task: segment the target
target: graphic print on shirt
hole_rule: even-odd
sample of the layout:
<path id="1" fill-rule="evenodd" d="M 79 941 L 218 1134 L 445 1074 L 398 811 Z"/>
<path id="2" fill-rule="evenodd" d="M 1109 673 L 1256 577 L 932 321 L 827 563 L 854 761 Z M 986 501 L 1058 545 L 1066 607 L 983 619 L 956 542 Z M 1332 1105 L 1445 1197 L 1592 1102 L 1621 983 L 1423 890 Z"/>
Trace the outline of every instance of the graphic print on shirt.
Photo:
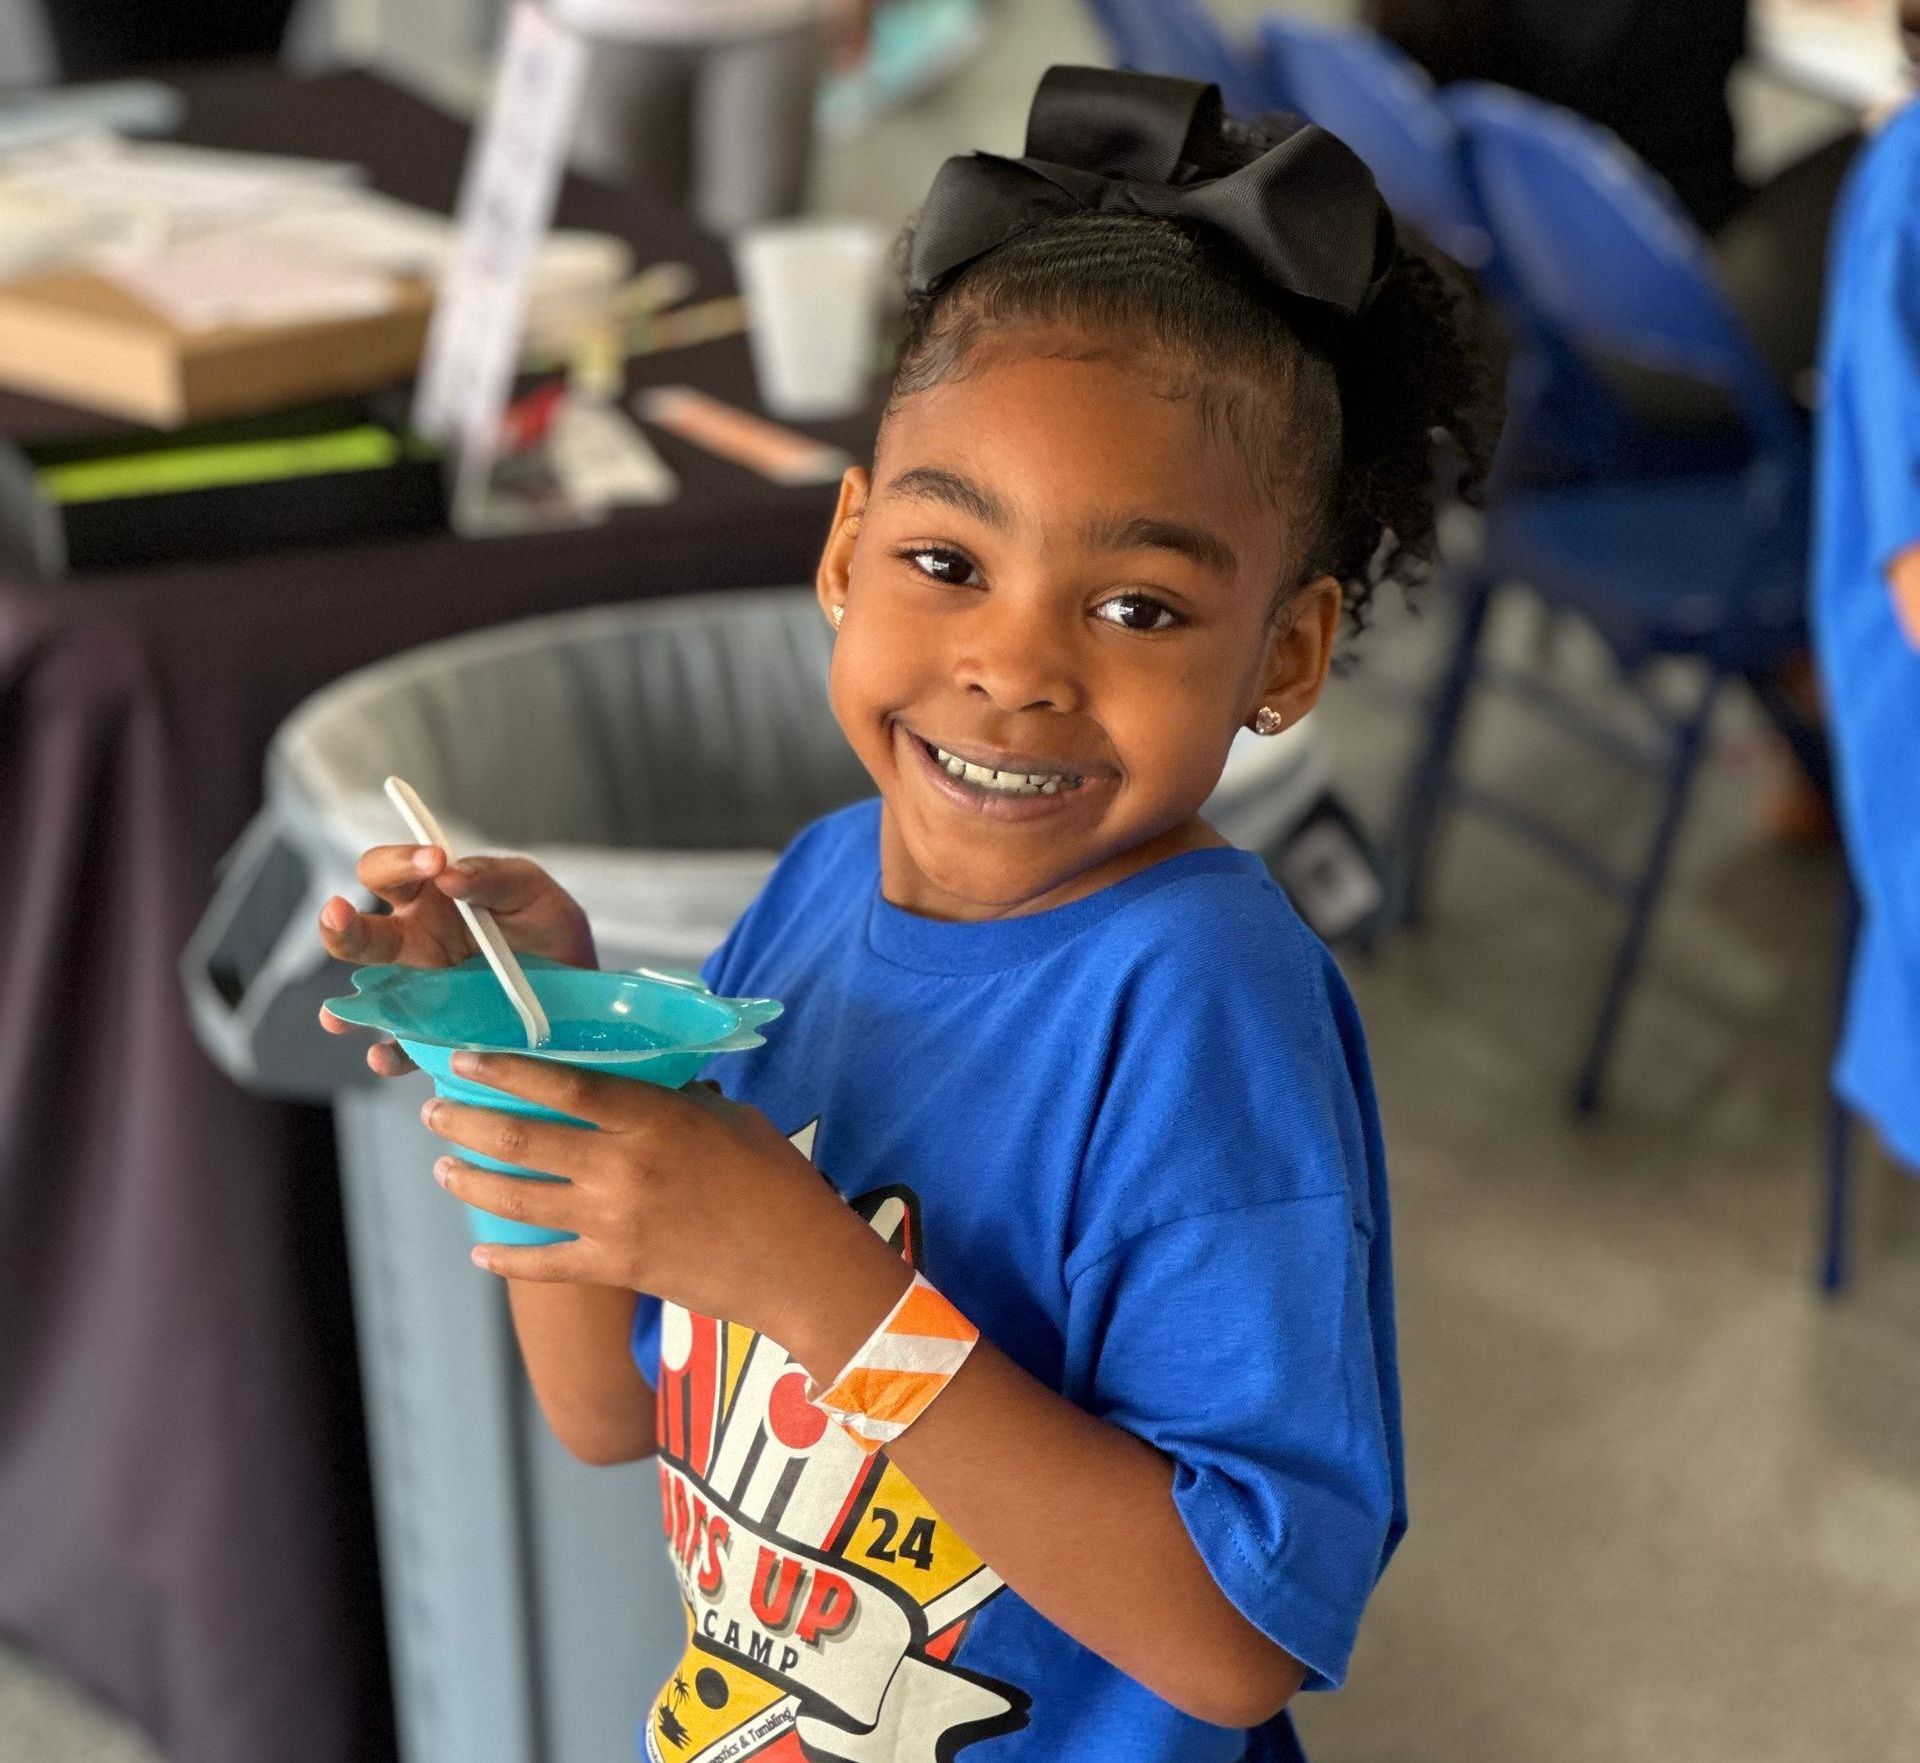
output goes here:
<path id="1" fill-rule="evenodd" d="M 688 1651 L 648 1715 L 645 1746 L 653 1763 L 804 1763 L 945 1763 L 974 1742 L 1026 1725 L 1027 1693 L 951 1662 L 975 1612 L 1002 1589 L 1000 1580 L 957 1538 L 884 1452 L 868 1455 L 806 1398 L 807 1373 L 770 1339 L 670 1304 L 663 1306 L 657 1404 L 662 1517 L 689 1619 Z M 918 1200 L 910 1189 L 888 1186 L 852 1205 L 916 1269 L 922 1260 Z M 811 1158 L 818 1121 L 791 1137 Z"/>

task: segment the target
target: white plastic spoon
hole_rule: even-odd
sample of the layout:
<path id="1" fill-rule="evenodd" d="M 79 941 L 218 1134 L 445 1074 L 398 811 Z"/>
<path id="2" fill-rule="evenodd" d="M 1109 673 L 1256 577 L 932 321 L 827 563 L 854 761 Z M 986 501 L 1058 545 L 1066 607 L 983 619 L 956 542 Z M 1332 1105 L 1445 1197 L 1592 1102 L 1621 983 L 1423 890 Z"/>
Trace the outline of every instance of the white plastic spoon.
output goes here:
<path id="1" fill-rule="evenodd" d="M 529 1048 L 537 1048 L 550 1041 L 550 1026 L 531 985 L 489 910 L 455 899 L 455 905 L 523 1024 Z M 383 788 L 419 843 L 440 847 L 446 854 L 450 864 L 456 860 L 444 833 L 416 791 L 400 777 L 389 775 Z"/>

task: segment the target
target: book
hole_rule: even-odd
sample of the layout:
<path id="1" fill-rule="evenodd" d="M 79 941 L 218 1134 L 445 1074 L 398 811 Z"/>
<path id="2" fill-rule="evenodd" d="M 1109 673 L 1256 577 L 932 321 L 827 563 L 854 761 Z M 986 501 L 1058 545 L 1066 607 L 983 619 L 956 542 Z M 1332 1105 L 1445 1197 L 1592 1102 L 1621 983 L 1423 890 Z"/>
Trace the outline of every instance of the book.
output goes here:
<path id="1" fill-rule="evenodd" d="M 370 390 L 410 376 L 418 365 L 432 302 L 430 287 L 418 278 L 395 278 L 392 302 L 386 309 L 303 322 L 183 330 L 109 277 L 78 268 L 34 273 L 0 284 L 0 385 L 53 400 L 169 428 L 198 420 L 275 408 L 333 394 Z"/>

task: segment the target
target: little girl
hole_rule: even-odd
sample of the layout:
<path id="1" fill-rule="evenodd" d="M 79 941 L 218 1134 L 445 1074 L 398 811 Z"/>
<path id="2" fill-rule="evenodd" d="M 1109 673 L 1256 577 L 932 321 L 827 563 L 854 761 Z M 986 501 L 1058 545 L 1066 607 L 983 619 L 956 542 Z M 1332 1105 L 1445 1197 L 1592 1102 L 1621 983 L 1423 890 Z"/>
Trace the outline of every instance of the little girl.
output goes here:
<path id="1" fill-rule="evenodd" d="M 1198 817 L 1241 725 L 1273 734 L 1307 714 L 1321 692 L 1343 607 L 1358 616 L 1378 581 L 1431 560 L 1435 437 L 1451 433 L 1471 491 L 1484 475 L 1496 421 L 1491 372 L 1442 273 L 1397 236 L 1364 168 L 1316 128 L 1226 122 L 1214 88 L 1142 76 L 1056 68 L 1036 96 L 1025 157 L 950 160 L 908 247 L 909 327 L 872 468 L 849 471 L 817 578 L 822 613 L 837 630 L 831 700 L 880 796 L 803 831 L 706 970 L 715 990 L 785 1000 L 767 1046 L 678 1095 L 517 1057 L 462 1058 L 460 1069 L 596 1130 L 429 1102 L 427 1123 L 453 1145 L 570 1178 L 536 1185 L 444 1158 L 435 1173 L 461 1199 L 576 1240 L 474 1253 L 507 1283 L 528 1371 L 557 1436 L 588 1462 L 658 1455 L 668 1544 L 689 1612 L 689 1646 L 643 1729 L 650 1758 L 1201 1762 L 1298 1755 L 1284 1708 L 1297 1689 L 1341 1683 L 1363 1607 L 1405 1524 L 1385 1169 L 1362 1031 L 1340 974 L 1254 856 L 1229 847 Z M 451 900 L 484 901 L 519 947 L 590 965 L 593 945 L 577 906 L 532 865 L 397 846 L 368 853 L 360 874 L 392 914 L 322 913 L 327 946 L 346 960 L 455 961 L 466 954 Z"/>

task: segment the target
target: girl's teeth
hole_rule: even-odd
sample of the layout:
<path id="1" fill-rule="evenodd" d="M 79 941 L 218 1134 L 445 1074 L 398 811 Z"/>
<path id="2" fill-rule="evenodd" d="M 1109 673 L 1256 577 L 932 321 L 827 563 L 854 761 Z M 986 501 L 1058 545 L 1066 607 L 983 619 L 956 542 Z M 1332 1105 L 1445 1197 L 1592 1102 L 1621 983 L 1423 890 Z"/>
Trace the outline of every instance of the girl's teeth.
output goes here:
<path id="1" fill-rule="evenodd" d="M 982 788 L 1015 795 L 1054 794 L 1078 780 L 1059 774 L 1030 774 L 1008 771 L 999 771 L 969 763 L 934 746 L 932 751 L 936 760 L 949 774 Z"/>

